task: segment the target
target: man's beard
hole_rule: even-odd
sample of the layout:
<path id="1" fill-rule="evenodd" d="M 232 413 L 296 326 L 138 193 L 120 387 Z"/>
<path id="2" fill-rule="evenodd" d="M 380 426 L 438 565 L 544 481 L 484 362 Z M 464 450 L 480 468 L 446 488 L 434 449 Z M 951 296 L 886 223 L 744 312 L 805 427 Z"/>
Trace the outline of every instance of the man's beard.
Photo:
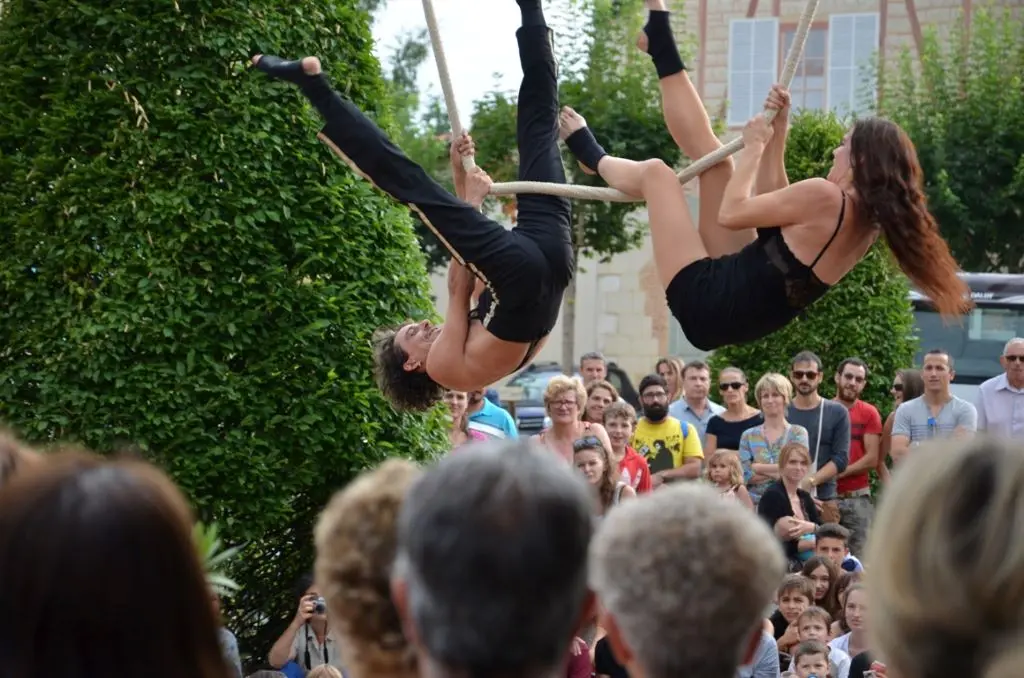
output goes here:
<path id="1" fill-rule="evenodd" d="M 667 406 L 659 404 L 653 404 L 651 405 L 644 405 L 644 415 L 649 421 L 659 422 L 666 418 L 668 411 Z"/>

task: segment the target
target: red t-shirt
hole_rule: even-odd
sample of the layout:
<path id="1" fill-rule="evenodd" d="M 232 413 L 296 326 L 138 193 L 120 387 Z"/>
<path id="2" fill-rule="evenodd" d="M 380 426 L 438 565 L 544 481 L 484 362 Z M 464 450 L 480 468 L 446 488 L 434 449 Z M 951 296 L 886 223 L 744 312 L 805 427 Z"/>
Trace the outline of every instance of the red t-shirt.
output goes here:
<path id="1" fill-rule="evenodd" d="M 619 468 L 621 475 L 621 480 L 626 483 L 638 493 L 651 491 L 651 474 L 647 460 L 633 448 L 627 445 L 625 455 L 619 463 Z"/>
<path id="2" fill-rule="evenodd" d="M 874 406 L 858 399 L 849 410 L 849 414 L 851 429 L 851 437 L 849 455 L 849 465 L 861 459 L 865 455 L 864 440 L 864 435 L 881 435 L 882 429 L 882 421 L 878 411 Z M 837 483 L 837 492 L 841 494 L 865 489 L 869 487 L 870 480 L 869 476 L 870 470 L 840 479 Z"/>

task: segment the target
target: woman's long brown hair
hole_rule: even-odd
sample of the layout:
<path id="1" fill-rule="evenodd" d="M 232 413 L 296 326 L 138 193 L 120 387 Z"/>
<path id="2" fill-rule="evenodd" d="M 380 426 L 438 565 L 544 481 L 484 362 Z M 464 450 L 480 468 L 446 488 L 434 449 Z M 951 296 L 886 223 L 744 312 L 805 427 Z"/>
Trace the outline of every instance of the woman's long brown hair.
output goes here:
<path id="1" fill-rule="evenodd" d="M 960 269 L 928 208 L 923 188 L 923 176 L 915 148 L 906 133 L 896 124 L 883 118 L 866 118 L 855 123 L 850 140 L 850 158 L 854 186 L 859 198 L 857 205 L 862 220 L 880 228 L 900 268 L 931 301 L 940 314 L 947 317 L 963 314 L 973 307 L 967 285 L 958 275 Z"/>

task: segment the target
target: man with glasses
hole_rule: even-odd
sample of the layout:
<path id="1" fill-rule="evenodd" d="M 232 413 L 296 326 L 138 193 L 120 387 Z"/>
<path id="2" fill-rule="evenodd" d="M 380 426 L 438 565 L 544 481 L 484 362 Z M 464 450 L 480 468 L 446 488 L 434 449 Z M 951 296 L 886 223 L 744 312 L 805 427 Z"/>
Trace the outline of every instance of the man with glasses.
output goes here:
<path id="1" fill-rule="evenodd" d="M 1004 373 L 990 379 L 980 385 L 977 397 L 978 430 L 983 430 L 992 435 L 1004 438 L 1020 440 L 1024 439 L 1024 338 L 1015 337 L 1006 344 L 1000 360 Z"/>
<path id="2" fill-rule="evenodd" d="M 639 392 L 643 413 L 633 434 L 632 447 L 645 457 L 650 468 L 652 487 L 656 488 L 667 482 L 684 479 L 695 479 L 700 475 L 703 452 L 698 432 L 694 426 L 669 415 L 668 411 L 669 399 L 667 384 L 664 378 L 657 374 L 650 374 L 642 379 L 639 386 Z"/>
<path id="3" fill-rule="evenodd" d="M 822 398 L 818 392 L 823 376 L 823 367 L 820 358 L 811 351 L 802 351 L 792 358 L 790 378 L 794 386 L 795 396 L 787 409 L 786 418 L 789 423 L 801 426 L 808 431 L 809 448 L 812 461 L 812 473 L 808 475 L 803 484 L 821 503 L 822 522 L 840 522 L 840 513 L 837 499 L 836 476 L 847 469 L 850 446 L 850 418 L 846 408 L 838 402 Z"/>
<path id="4" fill-rule="evenodd" d="M 973 404 L 952 394 L 949 386 L 955 376 L 953 359 L 945 350 L 933 349 L 925 354 L 922 369 L 925 393 L 917 398 L 906 400 L 897 408 L 893 426 L 890 453 L 894 462 L 898 462 L 906 455 L 910 448 L 933 439 L 965 437 L 977 430 L 978 414 Z"/>
<path id="5" fill-rule="evenodd" d="M 850 429 L 849 466 L 838 475 L 837 488 L 841 525 L 850 531 L 849 548 L 853 555 L 861 557 L 873 513 L 870 495 L 870 471 L 877 466 L 882 432 L 882 422 L 879 411 L 872 405 L 860 399 L 867 382 L 868 368 L 864 361 L 856 357 L 843 360 L 840 364 L 835 376 L 837 394 L 835 400 L 846 408 L 850 419 Z"/>

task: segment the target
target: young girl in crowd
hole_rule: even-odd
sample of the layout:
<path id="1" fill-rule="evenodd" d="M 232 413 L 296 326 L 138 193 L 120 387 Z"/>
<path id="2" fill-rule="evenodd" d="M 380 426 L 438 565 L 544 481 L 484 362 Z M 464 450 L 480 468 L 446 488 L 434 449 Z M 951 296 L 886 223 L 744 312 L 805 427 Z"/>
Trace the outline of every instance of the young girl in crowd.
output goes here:
<path id="1" fill-rule="evenodd" d="M 624 498 L 636 497 L 636 493 L 631 486 L 620 480 L 620 474 L 616 466 L 612 464 L 606 447 L 598 437 L 591 435 L 576 440 L 573 445 L 574 463 L 594 490 L 596 494 L 597 504 L 597 516 L 602 516 Z"/>
<path id="2" fill-rule="evenodd" d="M 839 605 L 837 595 L 840 573 L 833 561 L 825 556 L 815 555 L 808 559 L 801 570 L 801 574 L 810 580 L 815 585 L 813 604 L 826 610 L 833 618 L 837 616 L 839 611 Z"/>
<path id="3" fill-rule="evenodd" d="M 704 479 L 716 487 L 721 494 L 723 499 L 737 500 L 752 510 L 754 506 L 750 496 L 743 482 L 743 472 L 739 457 L 737 452 L 729 449 L 719 449 L 709 458 L 704 473 Z"/>

